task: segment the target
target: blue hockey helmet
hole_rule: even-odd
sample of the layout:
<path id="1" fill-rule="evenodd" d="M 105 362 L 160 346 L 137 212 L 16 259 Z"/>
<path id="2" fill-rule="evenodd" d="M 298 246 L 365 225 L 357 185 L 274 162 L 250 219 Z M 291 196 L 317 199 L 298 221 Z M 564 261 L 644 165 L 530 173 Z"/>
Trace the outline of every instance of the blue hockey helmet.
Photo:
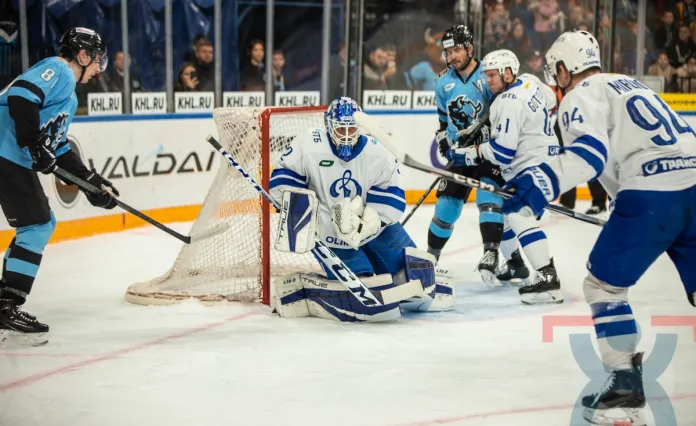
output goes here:
<path id="1" fill-rule="evenodd" d="M 330 140 L 335 146 L 338 153 L 338 157 L 345 161 L 349 161 L 352 157 L 352 149 L 358 141 L 360 134 L 357 123 L 353 117 L 354 113 L 362 110 L 356 101 L 348 97 L 341 97 L 334 100 L 327 109 L 324 115 L 325 123 Z"/>

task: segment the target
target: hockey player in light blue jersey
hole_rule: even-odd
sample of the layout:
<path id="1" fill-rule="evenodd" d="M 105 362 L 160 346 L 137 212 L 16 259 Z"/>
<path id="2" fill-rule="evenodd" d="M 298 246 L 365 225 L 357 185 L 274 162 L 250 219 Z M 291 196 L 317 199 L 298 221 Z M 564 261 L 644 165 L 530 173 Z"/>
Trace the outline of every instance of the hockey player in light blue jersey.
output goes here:
<path id="1" fill-rule="evenodd" d="M 603 389 L 582 399 L 586 419 L 596 424 L 646 424 L 641 411 L 646 402 L 642 380 L 642 353 L 637 352 L 638 335 L 636 322 L 629 302 L 628 291 L 659 256 L 666 252 L 678 270 L 690 304 L 696 306 L 696 179 L 696 132 L 655 93 L 641 82 L 625 75 L 601 73 L 600 48 L 596 40 L 588 31 L 562 33 L 546 54 L 548 73 L 566 93 L 557 114 L 565 147 L 562 154 L 545 163 L 530 168 L 510 181 L 515 197 L 504 202 L 504 210 L 539 216 L 551 200 L 580 183 L 597 177 L 616 203 L 591 252 L 587 264 L 588 274 L 583 283 L 585 298 L 591 309 L 601 357 L 611 375 Z M 607 410 L 622 408 L 626 416 L 622 419 L 613 414 L 608 419 Z"/>
<path id="2" fill-rule="evenodd" d="M 374 138 L 360 133 L 352 114 L 361 109 L 353 99 L 343 97 L 332 101 L 325 114 L 325 126 L 312 129 L 296 138 L 281 157 L 272 173 L 269 186 L 270 194 L 283 206 L 276 244 L 276 250 L 303 254 L 313 248 L 315 235 L 339 257 L 370 288 L 384 290 L 418 279 L 426 290 L 423 294 L 404 303 L 373 307 L 362 306 L 336 279 L 337 272 L 324 267 L 325 278 L 308 272 L 297 274 L 274 284 L 274 306 L 282 316 L 313 316 L 342 321 L 380 321 L 400 317 L 400 307 L 419 311 L 451 309 L 453 302 L 452 285 L 446 279 L 436 282 L 434 257 L 427 252 L 418 250 L 399 220 L 406 206 L 398 160 Z"/>
<path id="3" fill-rule="evenodd" d="M 37 171 L 48 175 L 58 166 L 100 188 L 108 188 L 117 196 L 118 192 L 110 183 L 95 172 L 87 169 L 78 155 L 72 151 L 66 138 L 69 125 L 77 108 L 76 83 L 86 83 L 94 75 L 104 70 L 107 62 L 105 46 L 100 35 L 86 28 L 73 28 L 64 34 L 60 42 L 60 56 L 44 59 L 26 71 L 0 92 L 0 204 L 7 221 L 17 232 L 5 254 L 0 291 L 0 346 L 46 344 L 49 327 L 21 309 L 32 287 L 40 265 L 43 251 L 55 228 L 56 220 L 37 176 Z M 115 207 L 115 198 L 106 190 L 101 195 L 85 194 L 93 205 L 108 209 Z"/>
<path id="4" fill-rule="evenodd" d="M 441 73 L 435 85 L 435 90 L 439 121 L 439 129 L 436 135 L 441 155 L 446 156 L 450 149 L 460 147 L 463 137 L 477 127 L 478 123 L 485 118 L 492 96 L 487 85 L 478 60 L 474 58 L 473 36 L 465 25 L 458 25 L 447 30 L 442 38 L 443 53 L 446 57 L 448 68 Z M 429 227 L 428 238 L 428 252 L 439 258 L 443 248 L 453 233 L 454 226 L 471 191 L 470 187 L 449 182 L 443 179 L 438 189 L 434 216 Z M 498 264 L 498 251 L 503 232 L 502 198 L 493 194 L 482 191 L 476 191 L 476 202 L 479 209 L 480 229 L 483 243 L 484 253 L 478 267 L 484 281 L 490 283 L 495 281 Z M 450 166 L 450 171 L 501 187 L 504 183 L 499 167 L 484 160 L 481 164 L 474 166 Z M 488 128 L 484 125 L 474 139 L 473 144 L 481 143 L 484 132 L 488 134 Z"/>

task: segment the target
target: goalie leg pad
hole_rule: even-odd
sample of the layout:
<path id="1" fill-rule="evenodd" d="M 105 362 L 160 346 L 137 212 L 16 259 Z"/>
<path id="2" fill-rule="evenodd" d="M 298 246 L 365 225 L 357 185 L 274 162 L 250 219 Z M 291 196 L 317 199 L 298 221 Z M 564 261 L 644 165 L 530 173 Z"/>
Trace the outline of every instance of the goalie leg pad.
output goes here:
<path id="1" fill-rule="evenodd" d="M 305 253 L 312 250 L 315 245 L 315 233 L 318 203 L 314 191 L 300 188 L 291 188 L 283 192 L 281 203 L 280 217 L 275 245 L 275 249 L 282 252 Z"/>
<path id="2" fill-rule="evenodd" d="M 454 305 L 454 291 L 446 270 L 442 269 L 437 273 L 435 267 L 436 261 L 435 257 L 431 254 L 412 247 L 406 247 L 403 254 L 405 266 L 404 270 L 395 275 L 395 283 L 413 282 L 418 281 L 421 283 L 424 289 L 423 293 L 419 296 L 411 298 L 401 304 L 402 309 L 421 312 L 426 311 L 437 311 L 450 310 Z"/>
<path id="3" fill-rule="evenodd" d="M 276 290 L 276 295 L 286 294 L 278 298 L 277 312 L 282 315 L 287 312 L 290 306 L 290 317 L 297 317 L 296 312 L 302 313 L 298 299 L 302 298 L 307 309 L 307 316 L 322 318 L 342 322 L 380 322 L 393 320 L 402 316 L 398 303 L 386 304 L 382 306 L 365 306 L 360 303 L 351 292 L 338 282 L 313 274 L 296 274 L 281 281 L 285 283 L 292 282 L 294 290 L 298 282 L 302 288 L 302 293 L 292 291 L 280 292 Z M 368 288 L 372 290 L 388 290 L 395 287 L 389 275 L 381 275 L 367 278 L 361 278 Z"/>

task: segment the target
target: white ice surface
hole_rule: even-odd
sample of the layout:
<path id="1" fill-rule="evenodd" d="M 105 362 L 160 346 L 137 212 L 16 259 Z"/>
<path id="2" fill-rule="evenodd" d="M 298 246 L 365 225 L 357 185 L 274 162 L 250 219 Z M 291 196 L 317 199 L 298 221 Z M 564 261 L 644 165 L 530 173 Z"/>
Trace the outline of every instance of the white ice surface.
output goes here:
<path id="1" fill-rule="evenodd" d="M 152 227 L 48 246 L 39 276 L 26 309 L 51 326 L 50 342 L 46 347 L 0 352 L 0 425 L 100 426 L 145 425 L 187 426 L 224 425 L 558 425 L 585 424 L 573 420 L 573 407 L 589 381 L 574 359 L 569 340 L 571 334 L 595 335 L 591 326 L 555 328 L 553 342 L 542 342 L 542 317 L 580 315 L 580 322 L 590 314 L 582 295 L 585 262 L 600 228 L 549 214 L 543 221 L 567 299 L 563 305 L 539 307 L 521 306 L 515 288 L 491 289 L 482 284 L 475 270 L 481 251 L 476 209 L 467 205 L 441 260 L 456 276 L 457 310 L 451 313 L 412 315 L 392 324 L 343 324 L 317 319 L 279 319 L 261 305 L 235 305 L 207 308 L 191 303 L 173 307 L 132 306 L 123 300 L 124 289 L 131 283 L 152 278 L 167 269 L 178 252 L 179 243 Z M 693 327 L 652 327 L 651 315 L 678 315 L 695 324 L 696 310 L 687 303 L 680 280 L 670 260 L 662 256 L 630 292 L 631 302 L 643 333 L 640 349 L 647 352 L 646 370 L 657 374 L 650 358 L 657 333 L 675 334 L 679 339 L 670 365 L 657 379 L 670 398 L 679 425 L 696 425 L 696 332 Z M 424 205 L 406 226 L 418 245 L 424 247 L 433 207 Z M 653 392 L 648 388 L 652 408 L 668 409 L 666 400 Z M 179 224 L 174 227 L 184 233 L 191 224 Z"/>

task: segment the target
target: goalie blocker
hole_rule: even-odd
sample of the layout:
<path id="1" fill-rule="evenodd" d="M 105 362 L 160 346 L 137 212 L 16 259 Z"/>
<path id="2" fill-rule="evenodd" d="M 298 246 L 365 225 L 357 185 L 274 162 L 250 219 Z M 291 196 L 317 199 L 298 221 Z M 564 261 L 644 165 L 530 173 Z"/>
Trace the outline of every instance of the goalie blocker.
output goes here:
<path id="1" fill-rule="evenodd" d="M 281 316 L 293 318 L 311 316 L 345 322 L 380 322 L 400 318 L 402 309 L 413 311 L 441 311 L 453 309 L 454 293 L 450 278 L 446 271 L 439 269 L 437 275 L 435 268 L 436 260 L 429 253 L 407 246 L 400 249 L 400 255 L 391 257 L 392 270 L 398 269 L 396 273 L 386 273 L 362 274 L 361 279 L 372 292 L 380 295 L 384 302 L 384 306 L 366 306 L 358 301 L 355 296 L 336 280 L 313 274 L 294 274 L 272 282 L 273 306 Z M 294 188 L 283 192 L 275 249 L 285 252 L 304 253 L 313 249 L 316 224 L 317 202 L 315 193 L 310 190 Z M 357 196 L 351 203 L 348 199 L 334 207 L 332 218 L 337 231 L 353 249 L 345 252 L 362 250 L 359 243 L 380 230 L 374 228 L 370 212 L 358 207 L 363 203 Z M 401 226 L 396 224 L 397 229 L 390 229 L 386 234 L 406 232 Z M 344 262 L 350 263 L 349 255 Z M 342 251 L 336 251 L 339 258 Z M 397 248 L 389 246 L 390 251 Z"/>

